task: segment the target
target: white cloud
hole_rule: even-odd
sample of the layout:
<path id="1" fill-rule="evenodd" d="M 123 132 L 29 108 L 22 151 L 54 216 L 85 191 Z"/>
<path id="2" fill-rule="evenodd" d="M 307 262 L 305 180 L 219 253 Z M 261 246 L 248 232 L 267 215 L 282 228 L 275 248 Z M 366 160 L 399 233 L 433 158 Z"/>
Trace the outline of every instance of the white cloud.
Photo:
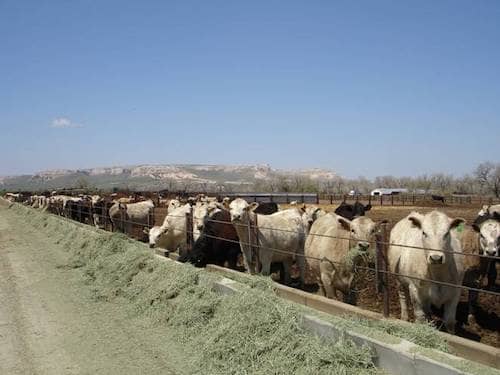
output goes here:
<path id="1" fill-rule="evenodd" d="M 83 125 L 75 123 L 68 118 L 66 117 L 58 117 L 53 120 L 50 126 L 52 128 L 81 128 L 84 126 Z"/>

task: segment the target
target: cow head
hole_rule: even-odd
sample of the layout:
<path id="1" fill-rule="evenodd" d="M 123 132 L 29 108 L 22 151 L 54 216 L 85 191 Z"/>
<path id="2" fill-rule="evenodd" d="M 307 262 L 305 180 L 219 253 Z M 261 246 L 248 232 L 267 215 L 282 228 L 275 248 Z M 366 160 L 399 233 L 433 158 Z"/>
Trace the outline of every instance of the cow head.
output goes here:
<path id="1" fill-rule="evenodd" d="M 307 229 L 309 230 L 314 222 L 320 217 L 325 215 L 326 213 L 325 211 L 318 207 L 314 206 L 310 206 L 306 207 L 305 204 L 301 209 L 302 214 L 303 222 Z"/>
<path id="2" fill-rule="evenodd" d="M 498 257 L 500 254 L 500 221 L 493 219 L 488 219 L 478 224 L 476 223 L 473 224 L 473 229 L 480 234 L 480 247 L 484 254 L 488 256 Z"/>
<path id="3" fill-rule="evenodd" d="M 207 219 L 212 215 L 220 210 L 219 205 L 214 202 L 208 203 L 197 203 L 193 210 L 193 229 L 195 233 L 196 237 L 200 235 L 199 234 L 203 229 L 205 225 Z"/>
<path id="4" fill-rule="evenodd" d="M 424 251 L 428 264 L 435 265 L 446 264 L 449 254 L 451 241 L 452 231 L 460 229 L 465 222 L 464 218 L 458 218 L 452 219 L 442 212 L 437 211 L 433 211 L 425 216 L 418 213 L 412 213 L 408 218 L 414 228 L 419 229 L 424 249 L 414 249 L 417 251 Z"/>
<path id="5" fill-rule="evenodd" d="M 349 235 L 350 241 L 349 248 L 355 248 L 361 252 L 367 252 L 372 247 L 372 243 L 375 241 L 377 232 L 378 226 L 374 221 L 369 218 L 365 217 L 360 217 L 356 218 L 352 221 L 345 218 L 339 216 L 337 220 L 342 228 L 350 233 Z"/>
<path id="6" fill-rule="evenodd" d="M 152 248 L 156 247 L 162 235 L 163 235 L 167 232 L 167 228 L 159 226 L 155 226 L 148 230 L 144 228 L 144 233 L 148 235 L 149 239 L 149 247 Z"/>
<path id="7" fill-rule="evenodd" d="M 258 203 L 254 202 L 249 205 L 244 199 L 238 198 L 230 203 L 229 208 L 232 223 L 233 222 L 247 223 L 249 220 L 249 213 L 254 210 L 258 207 Z"/>

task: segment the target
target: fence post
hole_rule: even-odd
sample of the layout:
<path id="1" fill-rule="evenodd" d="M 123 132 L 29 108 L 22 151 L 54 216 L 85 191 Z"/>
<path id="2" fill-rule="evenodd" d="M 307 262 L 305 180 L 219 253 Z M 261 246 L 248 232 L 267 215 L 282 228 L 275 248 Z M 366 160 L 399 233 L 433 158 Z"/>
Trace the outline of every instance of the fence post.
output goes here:
<path id="1" fill-rule="evenodd" d="M 380 206 L 384 205 L 383 204 L 383 194 L 380 194 Z"/>
<path id="2" fill-rule="evenodd" d="M 376 290 L 378 294 L 383 293 L 383 313 L 384 317 L 388 317 L 390 312 L 389 309 L 389 279 L 387 271 L 388 270 L 387 263 L 387 228 L 385 223 L 381 225 L 380 233 L 377 235 L 376 248 L 376 259 L 375 264 L 376 274 Z"/>
<path id="3" fill-rule="evenodd" d="M 258 220 L 258 216 L 259 215 L 255 214 L 255 221 L 254 225 L 255 241 L 252 242 L 252 252 L 254 259 L 255 268 L 257 272 L 261 271 L 260 267 L 259 246 L 260 242 L 259 241 Z"/>
<path id="4" fill-rule="evenodd" d="M 415 206 L 415 194 L 413 194 L 413 206 Z"/>
<path id="5" fill-rule="evenodd" d="M 188 253 L 192 251 L 194 241 L 193 230 L 193 210 L 192 205 L 187 213 L 186 211 L 186 250 Z"/>
<path id="6" fill-rule="evenodd" d="M 82 222 L 82 205 L 81 203 L 83 202 L 78 202 L 77 206 L 78 208 L 78 214 L 79 222 Z"/>
<path id="7" fill-rule="evenodd" d="M 333 196 L 334 195 L 330 194 L 330 205 L 333 205 Z"/>
<path id="8" fill-rule="evenodd" d="M 254 243 L 254 239 L 251 220 L 248 220 L 247 226 L 248 242 L 248 246 L 250 250 L 250 259 L 247 259 L 247 260 L 249 267 L 249 271 L 252 275 L 259 272 L 259 261 L 257 251 L 255 251 Z M 255 215 L 255 219 L 257 223 L 257 215 Z M 255 226 L 256 228 L 256 224 L 255 222 Z"/>
<path id="9" fill-rule="evenodd" d="M 371 207 L 371 201 L 372 197 L 370 193 L 368 196 L 368 203 Z"/>
<path id="10" fill-rule="evenodd" d="M 394 206 L 394 196 L 395 195 L 391 194 L 391 205 Z"/>

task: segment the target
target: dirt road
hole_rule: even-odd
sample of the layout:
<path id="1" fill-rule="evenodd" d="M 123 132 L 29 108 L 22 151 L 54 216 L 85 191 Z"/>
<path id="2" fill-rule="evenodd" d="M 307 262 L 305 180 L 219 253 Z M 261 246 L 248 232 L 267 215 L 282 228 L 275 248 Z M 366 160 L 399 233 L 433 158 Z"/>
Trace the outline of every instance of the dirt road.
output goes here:
<path id="1" fill-rule="evenodd" d="M 55 245 L 42 233 L 32 230 L 4 208 L 0 206 L 0 374 L 165 374 L 196 373 L 183 362 L 187 350 L 169 339 L 168 332 L 158 332 L 144 323 L 132 320 L 122 306 L 92 300 L 88 288 L 84 283 L 80 271 L 66 267 L 68 255 L 61 246 Z"/>

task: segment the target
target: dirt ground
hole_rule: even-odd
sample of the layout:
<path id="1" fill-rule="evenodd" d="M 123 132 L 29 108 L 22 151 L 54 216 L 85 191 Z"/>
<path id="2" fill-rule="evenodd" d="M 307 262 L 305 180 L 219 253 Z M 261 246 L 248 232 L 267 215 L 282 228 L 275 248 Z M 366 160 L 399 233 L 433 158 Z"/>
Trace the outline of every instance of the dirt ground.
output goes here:
<path id="1" fill-rule="evenodd" d="M 84 284 L 80 271 L 66 267 L 68 255 L 61 246 L 55 245 L 47 237 L 23 224 L 17 216 L 7 213 L 5 208 L 0 208 L 0 374 L 171 374 L 194 373 L 185 363 L 190 349 L 173 342 L 166 331 L 159 332 L 144 322 L 131 319 L 122 305 L 100 302 L 91 299 L 88 286 Z"/>

